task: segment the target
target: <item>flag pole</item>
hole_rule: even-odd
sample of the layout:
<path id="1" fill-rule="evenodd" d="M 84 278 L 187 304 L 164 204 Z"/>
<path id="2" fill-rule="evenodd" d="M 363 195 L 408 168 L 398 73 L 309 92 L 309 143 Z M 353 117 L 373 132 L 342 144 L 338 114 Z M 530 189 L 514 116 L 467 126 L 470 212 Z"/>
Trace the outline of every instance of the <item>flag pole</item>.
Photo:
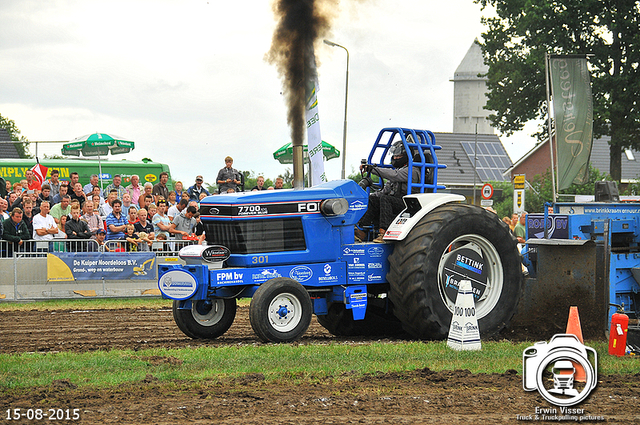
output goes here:
<path id="1" fill-rule="evenodd" d="M 546 97 L 548 118 L 547 122 L 549 142 L 550 151 L 551 169 L 552 191 L 552 199 L 555 204 L 557 198 L 555 178 L 554 153 L 553 145 L 554 147 L 553 139 L 551 121 L 550 93 L 549 68 L 549 53 L 545 51 L 545 70 L 546 92 Z"/>

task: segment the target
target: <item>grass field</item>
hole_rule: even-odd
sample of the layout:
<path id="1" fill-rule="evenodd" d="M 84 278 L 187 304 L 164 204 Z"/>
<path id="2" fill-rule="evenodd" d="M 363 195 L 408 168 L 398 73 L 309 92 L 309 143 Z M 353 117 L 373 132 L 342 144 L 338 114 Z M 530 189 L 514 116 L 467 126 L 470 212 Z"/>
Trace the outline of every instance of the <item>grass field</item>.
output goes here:
<path id="1" fill-rule="evenodd" d="M 444 342 L 397 341 L 393 342 L 363 342 L 341 341 L 331 343 L 238 345 L 219 347 L 204 347 L 179 349 L 119 350 L 76 353 L 72 352 L 5 354 L 0 355 L 0 389 L 24 388 L 47 385 L 57 379 L 68 379 L 79 386 L 108 387 L 141 380 L 150 374 L 160 381 L 182 380 L 197 381 L 216 381 L 260 372 L 268 380 L 289 380 L 305 382 L 344 375 L 408 371 L 428 367 L 433 371 L 465 369 L 473 373 L 503 373 L 511 368 L 522 374 L 522 353 L 531 342 L 515 343 L 507 341 L 483 342 L 481 351 L 459 352 L 449 349 Z M 22 304 L 0 303 L 0 312 L 9 309 L 62 309 L 169 308 L 170 301 L 157 299 L 109 299 L 105 300 L 55 301 Z M 586 342 L 598 352 L 598 374 L 603 375 L 640 373 L 640 358 L 630 357 L 618 358 L 608 355 L 606 342 Z"/>

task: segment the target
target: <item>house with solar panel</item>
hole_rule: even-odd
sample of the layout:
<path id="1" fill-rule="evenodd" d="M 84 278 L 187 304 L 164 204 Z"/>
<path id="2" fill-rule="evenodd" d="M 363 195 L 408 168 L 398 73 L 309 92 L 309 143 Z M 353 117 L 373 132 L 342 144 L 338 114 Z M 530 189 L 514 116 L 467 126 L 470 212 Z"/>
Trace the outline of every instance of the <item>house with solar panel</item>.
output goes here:
<path id="1" fill-rule="evenodd" d="M 481 49 L 476 39 L 456 70 L 451 80 L 454 84 L 454 112 L 453 133 L 435 133 L 437 143 L 444 148 L 438 152 L 438 160 L 448 165 L 446 169 L 439 171 L 439 182 L 446 185 L 449 191 L 465 195 L 471 201 L 474 195 L 469 196 L 469 191 L 473 192 L 475 176 L 475 186 L 492 181 L 512 181 L 515 175 L 524 174 L 528 180 L 547 172 L 551 166 L 550 152 L 548 140 L 539 143 L 514 163 L 511 160 L 499 139 L 495 134 L 488 117 L 491 111 L 483 109 L 486 104 L 486 77 L 478 76 L 487 74 L 488 68 L 484 63 Z M 640 152 L 632 149 L 625 149 L 622 156 L 622 176 L 620 190 L 624 190 L 627 185 L 640 181 Z M 609 173 L 610 161 L 609 145 L 610 135 L 594 139 L 590 160 L 591 165 L 602 173 Z"/>
<path id="2" fill-rule="evenodd" d="M 525 174 L 527 179 L 532 179 L 534 176 L 543 174 L 550 170 L 551 166 L 551 155 L 548 140 L 545 140 L 534 147 L 511 166 L 505 173 L 507 178 L 511 179 L 518 174 Z M 628 185 L 640 181 L 640 152 L 628 148 L 623 150 L 621 162 L 621 183 L 618 190 L 624 191 Z M 610 136 L 602 136 L 604 137 L 594 139 L 590 159 L 591 166 L 597 169 L 602 173 L 607 174 L 610 172 L 610 152 L 609 148 Z"/>

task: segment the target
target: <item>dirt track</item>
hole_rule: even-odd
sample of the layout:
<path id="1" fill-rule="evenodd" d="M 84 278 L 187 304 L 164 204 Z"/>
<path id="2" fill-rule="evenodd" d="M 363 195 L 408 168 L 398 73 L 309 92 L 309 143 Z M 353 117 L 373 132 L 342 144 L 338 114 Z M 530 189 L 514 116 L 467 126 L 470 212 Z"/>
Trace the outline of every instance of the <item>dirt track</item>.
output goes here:
<path id="1" fill-rule="evenodd" d="M 491 375 L 471 374 L 466 371 L 433 372 L 426 368 L 412 372 L 370 375 L 363 377 L 344 375 L 329 377 L 311 386 L 297 387 L 290 382 L 270 382 L 259 374 L 214 384 L 178 382 L 162 384 L 150 375 L 139 383 L 105 390 L 78 389 L 73 382 L 59 381 L 48 387 L 0 393 L 3 419 L 8 408 L 80 408 L 81 423 L 258 423 L 262 424 L 279 423 L 467 423 L 481 418 L 484 423 L 515 423 L 518 415 L 535 414 L 536 407 L 551 407 L 537 392 L 529 393 L 522 390 L 522 377 L 514 371 Z M 117 349 L 176 348 L 258 343 L 248 320 L 248 307 L 240 307 L 235 323 L 226 335 L 214 341 L 194 341 L 185 336 L 175 327 L 170 309 L 154 310 L 31 311 L 1 313 L 0 353 L 110 350 Z M 601 377 L 598 386 L 587 400 L 579 406 L 586 414 L 603 417 L 609 423 L 640 423 L 640 376 Z M 341 341 L 325 331 L 315 320 L 302 342 Z"/>

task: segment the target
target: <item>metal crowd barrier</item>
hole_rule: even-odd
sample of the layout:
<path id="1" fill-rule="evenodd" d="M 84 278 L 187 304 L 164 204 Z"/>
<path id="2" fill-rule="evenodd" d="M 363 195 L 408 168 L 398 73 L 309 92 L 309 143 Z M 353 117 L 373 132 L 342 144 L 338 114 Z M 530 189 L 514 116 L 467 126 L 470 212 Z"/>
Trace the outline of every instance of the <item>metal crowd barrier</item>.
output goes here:
<path id="1" fill-rule="evenodd" d="M 170 256 L 177 256 L 179 251 L 184 247 L 190 245 L 197 244 L 199 241 L 183 240 L 153 241 L 151 245 L 145 242 L 137 244 L 133 244 L 125 240 L 114 240 L 106 241 L 104 245 L 109 249 L 105 249 L 92 239 L 86 240 L 54 238 L 56 239 L 46 241 L 40 240 L 24 240 L 22 245 L 5 240 L 0 240 L 0 258 L 9 258 L 14 256 L 23 257 L 46 257 L 47 252 L 101 252 L 105 251 L 112 252 L 155 252 L 157 256 L 169 257 Z"/>
<path id="2" fill-rule="evenodd" d="M 47 252 L 97 252 L 99 247 L 95 240 L 87 240 L 54 238 L 53 240 L 27 240 L 20 244 L 4 240 L 0 240 L 0 258 L 9 258 L 14 256 L 19 257 L 46 257 Z"/>
<path id="3" fill-rule="evenodd" d="M 132 243 L 128 242 L 125 240 L 111 240 L 104 243 L 110 252 L 132 252 L 130 251 L 145 252 L 150 251 L 155 252 L 157 257 L 177 257 L 180 250 L 184 247 L 190 245 L 198 244 L 198 241 L 186 240 L 153 241 L 151 245 L 145 242 L 138 243 L 134 248 Z"/>

